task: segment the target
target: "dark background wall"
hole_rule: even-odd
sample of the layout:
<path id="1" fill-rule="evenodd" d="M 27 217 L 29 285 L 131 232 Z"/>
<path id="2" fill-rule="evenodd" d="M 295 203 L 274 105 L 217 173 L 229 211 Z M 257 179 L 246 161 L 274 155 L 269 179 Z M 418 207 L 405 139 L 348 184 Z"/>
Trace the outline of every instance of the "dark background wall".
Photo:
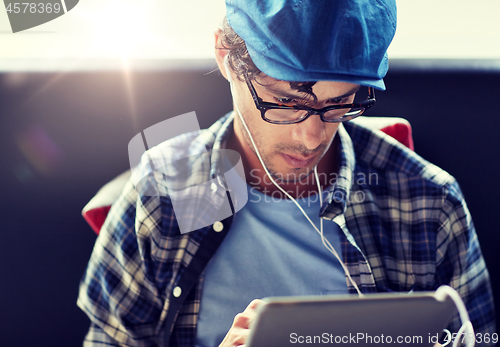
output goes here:
<path id="1" fill-rule="evenodd" d="M 0 225 L 2 238 L 0 244 L 0 345 L 5 346 L 79 346 L 88 327 L 88 318 L 75 306 L 79 280 L 84 271 L 96 237 L 81 217 L 80 211 L 102 185 L 128 168 L 127 144 L 133 136 L 143 129 L 168 118 L 195 110 L 202 127 L 206 127 L 231 108 L 228 83 L 217 72 L 206 75 L 209 69 L 184 71 L 141 71 L 128 74 L 118 72 L 52 73 L 0 73 Z M 489 268 L 498 305 L 500 300 L 499 259 L 496 248 L 500 240 L 498 222 L 500 190 L 499 184 L 500 114 L 498 110 L 500 70 L 477 70 L 445 68 L 416 67 L 395 64 L 386 79 L 387 91 L 377 93 L 377 104 L 370 115 L 405 117 L 412 123 L 416 151 L 427 159 L 452 173 L 460 183 L 471 211 L 487 264 Z"/>

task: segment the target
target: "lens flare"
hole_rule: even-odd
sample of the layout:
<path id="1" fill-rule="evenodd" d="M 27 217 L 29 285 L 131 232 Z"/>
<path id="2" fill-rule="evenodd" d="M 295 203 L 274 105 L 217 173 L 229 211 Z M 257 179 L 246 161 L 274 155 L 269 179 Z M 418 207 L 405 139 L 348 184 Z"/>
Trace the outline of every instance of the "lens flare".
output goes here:
<path id="1" fill-rule="evenodd" d="M 38 125 L 31 125 L 20 132 L 16 138 L 16 142 L 21 152 L 33 167 L 39 172 L 46 175 L 52 174 L 57 168 L 63 157 L 63 152 L 42 127 Z"/>

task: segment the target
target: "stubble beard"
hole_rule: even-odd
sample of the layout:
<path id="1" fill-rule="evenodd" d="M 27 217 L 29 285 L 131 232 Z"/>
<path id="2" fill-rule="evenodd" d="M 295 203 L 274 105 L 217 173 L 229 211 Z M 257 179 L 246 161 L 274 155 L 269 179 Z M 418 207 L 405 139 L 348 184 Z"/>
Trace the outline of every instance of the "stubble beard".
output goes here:
<path id="1" fill-rule="evenodd" d="M 261 156 L 263 163 L 273 179 L 278 183 L 283 184 L 296 184 L 301 182 L 308 181 L 308 177 L 313 173 L 314 165 L 310 168 L 306 168 L 304 169 L 309 171 L 303 171 L 304 168 L 299 168 L 291 169 L 291 172 L 283 173 L 278 171 L 273 163 L 272 158 L 276 159 L 280 156 L 280 152 L 294 153 L 304 156 L 310 155 L 311 151 L 305 151 L 299 147 L 282 144 L 278 144 L 267 154 L 263 149 L 259 136 L 252 135 Z M 242 128 L 245 140 L 254 154 L 258 157 L 257 152 L 254 147 L 247 132 Z M 325 150 L 326 144 L 322 144 L 314 151 L 323 153 Z"/>

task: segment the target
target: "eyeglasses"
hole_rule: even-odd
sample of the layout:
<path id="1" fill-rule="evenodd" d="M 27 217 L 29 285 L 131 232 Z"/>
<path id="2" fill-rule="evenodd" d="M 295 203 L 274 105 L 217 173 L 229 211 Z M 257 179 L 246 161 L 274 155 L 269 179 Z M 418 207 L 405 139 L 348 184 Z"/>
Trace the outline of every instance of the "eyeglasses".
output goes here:
<path id="1" fill-rule="evenodd" d="M 253 85 L 248 78 L 248 74 L 244 73 L 245 81 L 249 89 L 256 106 L 261 112 L 262 119 L 269 123 L 278 124 L 292 124 L 301 122 L 307 119 L 310 115 L 318 114 L 323 122 L 335 123 L 346 122 L 359 116 L 365 112 L 365 110 L 373 106 L 376 101 L 373 87 L 368 87 L 368 98 L 360 103 L 352 103 L 333 105 L 318 109 L 313 108 L 302 105 L 291 105 L 266 102 L 259 97 Z"/>

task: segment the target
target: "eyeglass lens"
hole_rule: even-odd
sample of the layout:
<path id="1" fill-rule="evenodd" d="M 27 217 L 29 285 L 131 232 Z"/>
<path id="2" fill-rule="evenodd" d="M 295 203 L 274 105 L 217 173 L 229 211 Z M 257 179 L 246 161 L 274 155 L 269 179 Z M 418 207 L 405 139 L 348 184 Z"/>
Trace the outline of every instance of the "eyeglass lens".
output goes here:
<path id="1" fill-rule="evenodd" d="M 309 112 L 304 110 L 284 109 L 270 109 L 266 111 L 265 116 L 268 120 L 279 122 L 285 122 L 298 120 L 302 119 L 306 117 Z M 322 117 L 326 120 L 336 120 L 349 119 L 363 113 L 364 108 L 360 107 L 348 109 L 339 109 L 327 111 Z"/>

